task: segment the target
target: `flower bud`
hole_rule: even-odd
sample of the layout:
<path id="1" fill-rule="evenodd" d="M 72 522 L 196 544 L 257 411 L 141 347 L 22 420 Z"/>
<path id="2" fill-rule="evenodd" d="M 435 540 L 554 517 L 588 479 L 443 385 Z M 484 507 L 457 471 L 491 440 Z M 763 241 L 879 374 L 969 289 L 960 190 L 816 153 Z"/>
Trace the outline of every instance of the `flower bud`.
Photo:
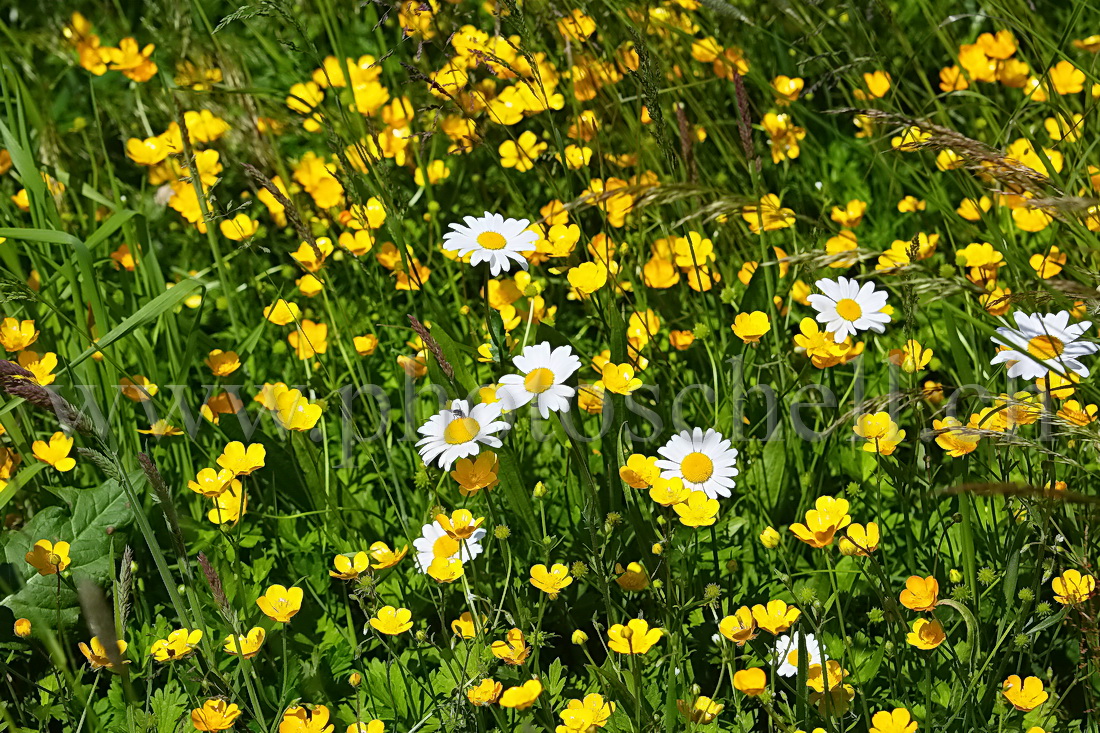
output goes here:
<path id="1" fill-rule="evenodd" d="M 357 672 L 353 672 L 348 679 L 349 684 L 353 687 L 356 688 L 361 684 L 363 679 L 361 674 Z"/>
<path id="2" fill-rule="evenodd" d="M 27 638 L 30 636 L 32 627 L 30 620 L 23 618 L 18 618 L 14 624 L 14 631 L 15 635 L 21 638 Z"/>
<path id="3" fill-rule="evenodd" d="M 770 526 L 768 526 L 763 530 L 759 536 L 760 541 L 765 548 L 770 549 L 777 547 L 780 541 L 780 536 L 777 530 Z"/>
<path id="4" fill-rule="evenodd" d="M 589 637 L 583 630 L 577 629 L 572 633 L 571 640 L 574 645 L 583 645 L 588 641 Z"/>

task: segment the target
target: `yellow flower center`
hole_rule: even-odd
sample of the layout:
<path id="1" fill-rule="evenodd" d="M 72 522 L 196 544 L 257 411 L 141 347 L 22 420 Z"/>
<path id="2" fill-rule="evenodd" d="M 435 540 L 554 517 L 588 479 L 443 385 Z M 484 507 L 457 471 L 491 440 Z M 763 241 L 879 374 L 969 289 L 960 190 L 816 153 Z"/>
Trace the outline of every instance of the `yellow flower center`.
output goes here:
<path id="1" fill-rule="evenodd" d="M 554 385 L 554 375 L 552 371 L 546 368 L 536 368 L 525 377 L 524 386 L 527 391 L 536 394 L 540 394 L 544 392 Z"/>
<path id="2" fill-rule="evenodd" d="M 1039 359 L 1051 359 L 1060 356 L 1064 350 L 1064 345 L 1062 341 L 1052 336 L 1042 335 L 1031 339 L 1028 343 L 1027 350 L 1029 354 Z"/>
<path id="3" fill-rule="evenodd" d="M 462 417 L 455 419 L 448 424 L 444 431 L 444 438 L 447 443 L 451 445 L 456 445 L 472 441 L 476 437 L 480 430 L 480 426 L 478 422 L 470 417 Z"/>
<path id="4" fill-rule="evenodd" d="M 798 650 L 794 649 L 788 653 L 787 658 L 787 662 L 792 666 L 797 667 L 798 663 Z"/>
<path id="5" fill-rule="evenodd" d="M 714 469 L 714 464 L 710 457 L 700 452 L 692 452 L 685 457 L 681 464 L 681 471 L 684 479 L 690 483 L 699 484 L 705 482 L 713 475 Z"/>
<path id="6" fill-rule="evenodd" d="M 836 310 L 837 314 L 843 319 L 849 321 L 854 321 L 860 318 L 863 312 L 861 306 L 853 299 L 849 298 L 845 298 L 837 302 Z"/>
<path id="7" fill-rule="evenodd" d="M 499 233 L 491 231 L 487 231 L 477 235 L 477 243 L 485 249 L 494 250 L 499 250 L 504 248 L 508 241 Z"/>
<path id="8" fill-rule="evenodd" d="M 448 535 L 442 535 L 433 543 L 432 550 L 434 558 L 448 558 L 456 554 L 459 549 L 459 541 Z"/>

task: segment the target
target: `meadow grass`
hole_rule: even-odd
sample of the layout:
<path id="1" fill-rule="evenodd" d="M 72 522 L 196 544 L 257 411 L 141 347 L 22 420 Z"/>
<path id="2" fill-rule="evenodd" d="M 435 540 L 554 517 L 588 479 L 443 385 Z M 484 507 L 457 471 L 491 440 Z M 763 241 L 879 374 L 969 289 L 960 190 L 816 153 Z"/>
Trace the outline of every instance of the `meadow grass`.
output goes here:
<path id="1" fill-rule="evenodd" d="M 642 731 L 1097 732 L 1100 658 L 1095 571 L 1098 389 L 1092 383 L 1100 170 L 1092 133 L 1099 96 L 1100 13 L 1092 2 L 853 2 L 684 0 L 653 2 L 224 0 L 12 4 L 0 17 L 0 384 L 0 548 L 0 731 L 399 731 L 479 730 Z"/>

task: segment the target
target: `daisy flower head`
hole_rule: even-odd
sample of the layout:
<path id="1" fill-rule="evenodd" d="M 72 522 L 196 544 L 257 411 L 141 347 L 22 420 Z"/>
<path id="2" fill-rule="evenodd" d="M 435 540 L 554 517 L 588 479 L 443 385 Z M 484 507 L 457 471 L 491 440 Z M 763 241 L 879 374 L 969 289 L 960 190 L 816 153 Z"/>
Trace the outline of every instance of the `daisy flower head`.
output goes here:
<path id="1" fill-rule="evenodd" d="M 464 538 L 457 537 L 453 532 L 449 533 L 438 520 L 422 526 L 422 536 L 413 541 L 416 554 L 416 563 L 421 573 L 427 573 L 435 560 L 468 562 L 482 553 L 481 541 L 488 531 L 480 527 Z"/>
<path id="2" fill-rule="evenodd" d="M 521 253 L 534 250 L 539 234 L 527 230 L 530 221 L 523 219 L 505 219 L 502 215 L 485 212 L 483 217 L 464 216 L 465 225 L 454 223 L 450 224 L 451 231 L 444 234 L 444 250 L 456 252 L 460 256 L 471 254 L 470 264 L 475 266 L 483 262 L 489 263 L 491 273 L 494 277 L 502 272 L 510 272 L 512 260 L 523 269 L 527 270 L 527 261 Z"/>
<path id="3" fill-rule="evenodd" d="M 662 470 L 661 477 L 666 479 L 681 478 L 685 487 L 693 491 L 702 491 L 711 499 L 730 496 L 735 483 L 734 478 L 739 472 L 735 465 L 738 451 L 731 447 L 731 441 L 723 438 L 722 434 L 712 429 L 703 430 L 697 427 L 692 431 L 685 430 L 671 438 L 658 452 L 665 460 L 657 460 L 655 465 Z"/>
<path id="4" fill-rule="evenodd" d="M 478 404 L 471 409 L 466 401 L 454 400 L 449 409 L 443 409 L 417 430 L 423 437 L 417 443 L 423 462 L 429 464 L 438 458 L 438 465 L 445 470 L 449 470 L 457 459 L 479 455 L 482 444 L 494 448 L 501 448 L 502 442 L 493 434 L 508 427 L 506 422 L 499 420 L 502 408 L 501 403 Z"/>
<path id="5" fill-rule="evenodd" d="M 816 320 L 825 325 L 826 330 L 833 333 L 835 343 L 842 343 L 846 337 L 869 329 L 881 334 L 890 320 L 889 314 L 881 312 L 887 303 L 888 295 L 885 291 L 876 290 L 873 282 L 869 281 L 860 286 L 858 281 L 841 276 L 836 280 L 822 279 L 814 283 L 821 293 L 807 296 L 809 303 L 817 312 Z"/>
<path id="6" fill-rule="evenodd" d="M 1046 376 L 1049 371 L 1062 375 L 1073 373 L 1083 377 L 1089 377 L 1089 369 L 1080 361 L 1081 357 L 1095 353 L 1099 349 L 1096 344 L 1078 340 L 1091 325 L 1087 320 L 1070 325 L 1068 310 L 1050 314 L 1029 314 L 1018 312 L 1013 314 L 1018 328 L 1000 327 L 992 340 L 996 345 L 1003 347 L 991 361 L 991 365 L 1008 364 L 1008 376 L 1013 378 L 1036 379 Z"/>
<path id="7" fill-rule="evenodd" d="M 521 373 L 502 376 L 498 395 L 505 409 L 515 410 L 534 400 L 543 419 L 548 418 L 549 412 L 568 412 L 571 398 L 575 395 L 575 389 L 563 383 L 581 367 L 581 362 L 569 346 L 562 346 L 552 349 L 548 342 L 527 346 L 522 353 L 513 359 L 513 364 Z"/>
<path id="8" fill-rule="evenodd" d="M 777 637 L 774 647 L 774 651 L 776 655 L 777 674 L 784 677 L 791 677 L 796 675 L 798 671 L 798 659 L 800 635 L 797 631 Z M 820 658 L 819 645 L 814 634 L 806 634 L 804 638 L 807 657 L 807 668 L 813 665 L 821 663 Z"/>

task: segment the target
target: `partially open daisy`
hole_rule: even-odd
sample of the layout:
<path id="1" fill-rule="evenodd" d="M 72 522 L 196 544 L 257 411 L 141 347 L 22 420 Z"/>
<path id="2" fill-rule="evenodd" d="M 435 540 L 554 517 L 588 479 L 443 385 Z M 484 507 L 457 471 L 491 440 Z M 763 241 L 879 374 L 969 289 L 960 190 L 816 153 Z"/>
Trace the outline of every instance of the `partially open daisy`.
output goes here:
<path id="1" fill-rule="evenodd" d="M 505 409 L 514 410 L 534 400 L 542 417 L 547 419 L 550 411 L 568 411 L 575 389 L 564 384 L 581 366 L 581 362 L 569 346 L 562 346 L 552 349 L 548 342 L 525 347 L 523 352 L 513 359 L 513 364 L 521 373 L 502 376 L 497 394 Z"/>
<path id="2" fill-rule="evenodd" d="M 447 561 L 456 559 L 465 563 L 482 553 L 481 540 L 487 532 L 484 528 L 476 528 L 464 539 L 458 538 L 453 532 L 449 533 L 438 521 L 423 525 L 421 537 L 413 541 L 416 552 L 416 563 L 421 572 L 427 573 L 434 560 L 443 560 Z"/>
<path id="3" fill-rule="evenodd" d="M 493 434 L 508 427 L 506 423 L 499 420 L 502 408 L 501 403 L 479 404 L 470 409 L 466 401 L 456 399 L 449 409 L 445 409 L 429 418 L 417 431 L 425 437 L 416 442 L 425 465 L 438 458 L 438 466 L 448 471 L 457 459 L 478 455 L 483 444 L 496 449 L 503 444 Z"/>
<path id="4" fill-rule="evenodd" d="M 1018 328 L 999 327 L 992 341 L 1003 348 L 991 361 L 993 365 L 1004 363 L 1008 365 L 1008 376 L 1014 378 L 1035 379 L 1046 377 L 1049 371 L 1064 375 L 1071 372 L 1084 377 L 1089 377 L 1089 369 L 1078 359 L 1098 351 L 1096 343 L 1077 341 L 1092 324 L 1086 321 L 1069 325 L 1070 314 L 1067 310 L 1051 314 L 1037 314 L 1031 315 L 1020 312 L 1013 314 Z"/>
<path id="5" fill-rule="evenodd" d="M 697 427 L 692 431 L 684 431 L 672 437 L 658 452 L 666 460 L 657 460 L 655 465 L 662 470 L 661 477 L 666 479 L 681 478 L 685 487 L 693 491 L 703 491 L 711 499 L 730 496 L 735 483 L 734 478 L 739 472 L 735 465 L 738 451 L 731 447 L 731 441 L 723 439 L 722 434 L 712 429 L 705 431 Z"/>
<path id="6" fill-rule="evenodd" d="M 521 253 L 534 250 L 538 234 L 527 230 L 529 220 L 504 219 L 501 215 L 485 212 L 483 217 L 464 216 L 465 226 L 455 223 L 450 224 L 451 231 L 444 234 L 444 249 L 456 252 L 461 256 L 471 254 L 470 264 L 475 266 L 483 262 L 488 262 L 492 276 L 511 270 L 511 261 L 515 261 L 522 269 L 527 269 L 527 261 Z"/>
<path id="7" fill-rule="evenodd" d="M 816 320 L 825 325 L 826 330 L 832 333 L 836 343 L 842 343 L 846 337 L 869 329 L 882 334 L 891 317 L 882 311 L 889 296 L 885 291 L 876 291 L 874 282 L 869 281 L 860 286 L 856 280 L 839 276 L 838 280 L 820 279 L 815 284 L 821 294 L 810 294 L 807 298 L 810 304 L 817 312 Z"/>
<path id="8" fill-rule="evenodd" d="M 796 631 L 790 634 L 785 634 L 776 638 L 774 649 L 776 656 L 776 672 L 781 676 L 788 677 L 795 676 L 798 671 L 799 633 Z M 820 664 L 820 646 L 813 634 L 805 634 L 805 641 L 807 660 L 807 668 L 815 664 Z"/>

